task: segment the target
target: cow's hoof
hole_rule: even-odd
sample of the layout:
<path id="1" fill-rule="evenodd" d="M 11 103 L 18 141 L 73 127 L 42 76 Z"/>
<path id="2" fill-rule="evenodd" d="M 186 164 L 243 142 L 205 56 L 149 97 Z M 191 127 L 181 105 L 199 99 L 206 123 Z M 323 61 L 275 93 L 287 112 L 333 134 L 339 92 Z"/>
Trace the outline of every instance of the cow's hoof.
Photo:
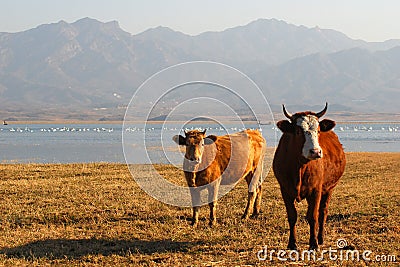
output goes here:
<path id="1" fill-rule="evenodd" d="M 244 214 L 241 216 L 241 220 L 246 221 L 249 217 L 249 215 L 248 214 Z"/>
<path id="2" fill-rule="evenodd" d="M 289 243 L 287 247 L 288 250 L 293 250 L 297 251 L 298 249 L 296 244 L 294 243 Z"/>
<path id="3" fill-rule="evenodd" d="M 214 221 L 210 221 L 209 224 L 210 227 L 213 227 L 217 225 L 217 223 L 215 219 Z"/>
<path id="4" fill-rule="evenodd" d="M 255 219 L 259 217 L 259 213 L 253 213 L 250 217 L 251 219 Z"/>

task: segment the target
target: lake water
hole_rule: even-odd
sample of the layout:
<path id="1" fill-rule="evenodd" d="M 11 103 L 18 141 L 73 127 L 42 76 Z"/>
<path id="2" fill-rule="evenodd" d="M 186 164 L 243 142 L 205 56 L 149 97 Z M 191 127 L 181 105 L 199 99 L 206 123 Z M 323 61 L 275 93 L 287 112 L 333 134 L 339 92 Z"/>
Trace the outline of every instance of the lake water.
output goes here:
<path id="1" fill-rule="evenodd" d="M 14 124 L 0 127 L 0 163 L 60 163 L 83 162 L 125 162 L 122 141 L 122 125 L 114 124 L 39 124 L 23 125 Z M 394 123 L 360 123 L 350 124 L 338 124 L 335 129 L 346 151 L 393 152 L 400 152 L 400 124 Z M 131 143 L 127 152 L 133 157 L 134 163 L 146 163 L 146 153 L 143 149 L 143 140 L 146 139 L 146 146 L 151 147 L 152 163 L 165 163 L 162 157 L 157 158 L 158 153 L 162 153 L 162 148 L 180 154 L 172 140 L 172 136 L 179 133 L 180 125 L 176 124 L 163 125 L 159 124 L 148 124 L 145 130 L 142 123 L 135 125 L 130 125 L 124 129 L 124 139 Z M 275 146 L 281 133 L 272 125 L 262 125 L 262 133 L 267 140 L 268 146 Z M 218 126 L 201 123 L 199 126 L 208 127 L 207 133 L 220 135 L 241 130 L 241 126 L 230 125 L 225 128 Z M 161 137 L 163 146 L 159 146 Z"/>

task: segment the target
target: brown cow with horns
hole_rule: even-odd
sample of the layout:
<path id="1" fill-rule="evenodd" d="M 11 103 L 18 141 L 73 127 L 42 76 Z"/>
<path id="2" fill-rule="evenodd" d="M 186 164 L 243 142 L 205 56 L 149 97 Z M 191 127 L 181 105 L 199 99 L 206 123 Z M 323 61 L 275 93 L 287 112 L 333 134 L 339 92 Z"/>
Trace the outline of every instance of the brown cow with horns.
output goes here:
<path id="1" fill-rule="evenodd" d="M 332 130 L 335 125 L 334 121 L 326 119 L 319 121 L 319 119 L 326 113 L 328 104 L 326 103 L 325 108 L 320 112 L 316 113 L 309 111 L 296 113 L 292 115 L 286 111 L 284 104 L 283 107 L 283 113 L 289 120 L 282 120 L 277 123 L 277 126 L 283 133 L 276 150 L 273 162 L 273 169 L 276 177 L 280 185 L 281 192 L 287 212 L 290 229 L 290 235 L 288 245 L 288 249 L 297 250 L 296 237 L 296 231 L 297 211 L 295 205 L 295 201 L 299 202 L 305 198 L 308 203 L 308 209 L 306 217 L 310 227 L 310 236 L 309 243 L 310 249 L 317 249 L 319 244 L 323 244 L 324 232 L 324 225 L 326 221 L 328 210 L 328 206 L 332 193 L 333 189 L 337 184 L 345 169 L 345 154 L 336 134 Z"/>

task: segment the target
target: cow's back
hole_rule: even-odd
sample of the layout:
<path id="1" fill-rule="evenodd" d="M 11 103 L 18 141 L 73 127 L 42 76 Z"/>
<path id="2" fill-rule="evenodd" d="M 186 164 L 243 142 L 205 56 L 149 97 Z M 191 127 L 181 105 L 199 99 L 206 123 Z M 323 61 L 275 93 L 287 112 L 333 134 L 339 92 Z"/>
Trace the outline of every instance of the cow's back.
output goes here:
<path id="1" fill-rule="evenodd" d="M 204 154 L 208 157 L 213 159 L 211 163 L 207 160 L 209 164 L 207 168 L 197 174 L 199 184 L 204 184 L 209 183 L 221 177 L 222 174 L 222 184 L 230 184 L 235 183 L 249 172 L 255 168 L 260 160 L 262 160 L 265 153 L 266 145 L 266 141 L 258 130 L 245 130 L 240 132 L 228 135 L 220 136 L 218 135 L 213 145 L 206 146 Z"/>

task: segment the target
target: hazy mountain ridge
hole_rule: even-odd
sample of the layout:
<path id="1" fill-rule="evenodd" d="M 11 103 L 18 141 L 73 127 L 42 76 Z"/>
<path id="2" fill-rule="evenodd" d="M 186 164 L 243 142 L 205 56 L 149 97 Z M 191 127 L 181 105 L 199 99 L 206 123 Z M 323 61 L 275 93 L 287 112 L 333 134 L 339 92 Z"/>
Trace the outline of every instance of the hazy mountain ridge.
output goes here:
<path id="1" fill-rule="evenodd" d="M 254 78 L 258 84 L 262 84 L 268 89 L 266 93 L 267 97 L 273 103 L 307 103 L 311 105 L 317 99 L 326 99 L 330 102 L 344 105 L 357 111 L 380 112 L 399 112 L 399 107 L 394 103 L 400 98 L 400 73 L 399 68 L 400 46 L 389 50 L 372 52 L 361 48 L 354 48 L 329 54 L 316 54 L 294 59 L 275 68 L 266 75 L 262 73 L 255 74 Z"/>
<path id="2" fill-rule="evenodd" d="M 397 103 L 400 93 L 400 40 L 391 40 L 380 43 L 371 43 L 360 40 L 353 40 L 338 31 L 292 25 L 282 21 L 262 19 L 220 32 L 208 32 L 192 36 L 164 27 L 153 28 L 136 35 L 132 35 L 122 30 L 116 21 L 104 23 L 89 18 L 85 18 L 72 23 L 61 22 L 43 25 L 30 30 L 16 33 L 0 33 L 0 98 L 4 116 L 20 115 L 23 110 L 27 114 L 32 110 L 59 109 L 61 114 L 79 110 L 89 116 L 121 118 L 123 114 L 122 106 L 128 103 L 135 89 L 149 76 L 166 67 L 182 62 L 196 60 L 210 60 L 226 63 L 243 71 L 257 82 L 273 106 L 284 102 L 288 104 L 310 106 L 328 101 L 361 112 L 366 111 L 399 112 Z M 97 108 L 110 108 L 106 113 L 93 112 Z"/>

